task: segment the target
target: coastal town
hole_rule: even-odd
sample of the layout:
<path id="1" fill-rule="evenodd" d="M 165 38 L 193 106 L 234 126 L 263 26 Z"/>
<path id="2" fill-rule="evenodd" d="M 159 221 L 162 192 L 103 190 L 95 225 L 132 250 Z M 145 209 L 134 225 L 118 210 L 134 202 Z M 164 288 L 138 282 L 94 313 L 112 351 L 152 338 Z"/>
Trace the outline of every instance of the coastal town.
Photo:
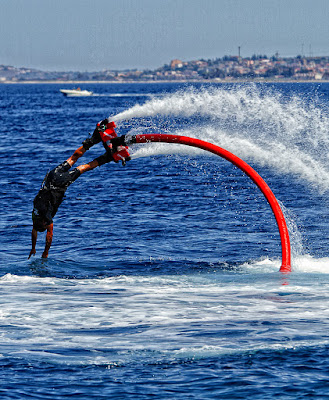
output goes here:
<path id="1" fill-rule="evenodd" d="M 191 61 L 173 60 L 167 64 L 154 70 L 148 70 L 132 69 L 119 71 L 110 69 L 94 72 L 64 71 L 66 72 L 45 71 L 29 68 L 20 68 L 12 66 L 0 65 L 0 83 L 49 82 L 138 82 L 175 81 L 213 81 L 218 82 L 243 81 L 316 81 L 329 80 L 329 56 L 308 57 L 300 56 L 282 58 L 277 54 L 271 57 L 264 55 L 255 55 L 245 58 L 238 56 L 227 56 L 211 60 L 202 59 Z"/>

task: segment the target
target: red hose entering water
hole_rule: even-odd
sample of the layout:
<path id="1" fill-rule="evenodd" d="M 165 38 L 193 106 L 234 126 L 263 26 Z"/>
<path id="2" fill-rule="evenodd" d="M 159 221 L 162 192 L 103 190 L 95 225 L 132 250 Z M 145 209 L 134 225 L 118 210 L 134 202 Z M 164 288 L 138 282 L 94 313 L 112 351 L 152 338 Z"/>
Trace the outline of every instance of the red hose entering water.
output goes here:
<path id="1" fill-rule="evenodd" d="M 249 176 L 262 192 L 270 205 L 276 219 L 281 239 L 282 255 L 282 264 L 280 268 L 281 272 L 286 273 L 291 272 L 291 256 L 289 234 L 285 219 L 282 211 L 273 193 L 266 183 L 256 171 L 244 161 L 228 151 L 220 147 L 210 143 L 197 139 L 184 136 L 161 134 L 146 134 L 144 135 L 135 135 L 136 143 L 157 142 L 176 143 L 196 147 L 208 151 L 226 159 L 239 168 L 248 176 Z"/>

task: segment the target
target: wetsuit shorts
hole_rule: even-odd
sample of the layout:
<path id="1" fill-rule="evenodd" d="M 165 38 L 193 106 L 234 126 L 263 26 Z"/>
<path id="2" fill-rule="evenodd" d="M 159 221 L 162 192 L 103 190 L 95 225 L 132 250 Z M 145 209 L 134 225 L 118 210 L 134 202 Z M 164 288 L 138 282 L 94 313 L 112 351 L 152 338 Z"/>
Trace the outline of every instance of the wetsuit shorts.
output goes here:
<path id="1" fill-rule="evenodd" d="M 39 219 L 45 220 L 49 224 L 50 224 L 64 198 L 65 192 L 69 185 L 75 181 L 81 174 L 81 173 L 77 167 L 70 171 L 71 165 L 66 161 L 56 167 L 48 173 L 45 179 L 44 184 L 37 195 L 34 200 L 34 207 L 32 215 L 33 222 Z"/>

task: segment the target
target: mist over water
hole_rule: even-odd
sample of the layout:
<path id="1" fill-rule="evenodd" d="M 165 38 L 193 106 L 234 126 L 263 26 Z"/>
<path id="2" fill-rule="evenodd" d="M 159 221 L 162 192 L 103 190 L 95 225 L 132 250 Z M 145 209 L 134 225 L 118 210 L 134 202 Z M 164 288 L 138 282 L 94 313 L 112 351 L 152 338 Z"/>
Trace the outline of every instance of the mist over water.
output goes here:
<path id="1" fill-rule="evenodd" d="M 118 123 L 138 119 L 139 127 L 131 129 L 130 133 L 168 133 L 189 136 L 213 143 L 230 151 L 243 159 L 261 166 L 267 166 L 283 174 L 291 174 L 305 184 L 310 184 L 322 193 L 329 189 L 329 127 L 328 106 L 321 103 L 321 98 L 315 96 L 311 99 L 295 94 L 287 96 L 275 90 L 254 85 L 226 88 L 211 87 L 199 89 L 190 88 L 147 101 L 142 105 L 136 105 L 112 117 Z M 163 154 L 176 152 L 194 154 L 200 151 L 185 147 L 162 144 L 153 144 L 136 152 L 135 157 L 153 154 Z M 177 127 L 177 118 L 185 118 L 186 128 Z M 140 125 L 141 121 L 146 124 L 142 132 Z"/>

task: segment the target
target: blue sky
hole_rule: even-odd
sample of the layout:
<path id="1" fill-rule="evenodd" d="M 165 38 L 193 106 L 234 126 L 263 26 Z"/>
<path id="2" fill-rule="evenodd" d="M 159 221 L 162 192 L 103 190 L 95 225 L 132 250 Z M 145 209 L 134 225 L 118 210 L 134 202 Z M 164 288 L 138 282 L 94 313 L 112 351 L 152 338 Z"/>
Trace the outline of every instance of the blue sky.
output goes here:
<path id="1" fill-rule="evenodd" d="M 185 61 L 199 59 L 212 59 L 226 55 L 237 55 L 241 45 L 241 56 L 250 56 L 254 54 L 264 54 L 271 56 L 277 52 L 283 56 L 295 56 L 302 53 L 306 55 L 329 55 L 329 0 L 0 0 L 0 64 L 29 67 L 47 70 L 99 71 L 103 69 L 154 69 L 168 63 L 173 59 L 178 58 Z"/>

